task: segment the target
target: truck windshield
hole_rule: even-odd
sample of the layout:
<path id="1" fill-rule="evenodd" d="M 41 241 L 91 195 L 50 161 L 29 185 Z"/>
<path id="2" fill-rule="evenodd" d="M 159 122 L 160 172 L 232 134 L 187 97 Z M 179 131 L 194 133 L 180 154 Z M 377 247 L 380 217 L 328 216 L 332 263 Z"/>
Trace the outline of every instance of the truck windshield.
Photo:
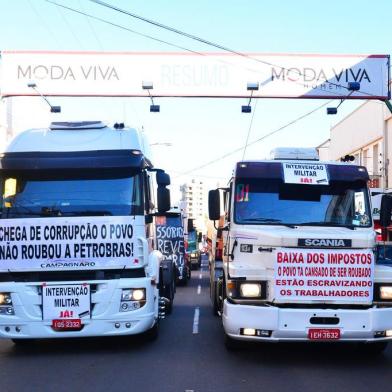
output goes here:
<path id="1" fill-rule="evenodd" d="M 123 173 L 115 171 L 105 172 L 94 170 L 80 171 L 54 172 L 42 172 L 32 175 L 27 173 L 19 174 L 12 173 L 8 175 L 3 174 L 1 178 L 2 186 L 2 204 L 1 219 L 64 216 L 127 215 L 143 215 L 143 197 L 141 183 L 141 175 L 137 173 Z"/>
<path id="2" fill-rule="evenodd" d="M 237 224 L 296 225 L 311 225 L 352 227 L 368 227 L 372 226 L 367 188 L 364 181 L 355 182 L 333 181 L 328 186 L 320 185 L 285 184 L 282 180 L 274 179 L 237 179 L 235 186 L 235 200 L 234 219 Z"/>

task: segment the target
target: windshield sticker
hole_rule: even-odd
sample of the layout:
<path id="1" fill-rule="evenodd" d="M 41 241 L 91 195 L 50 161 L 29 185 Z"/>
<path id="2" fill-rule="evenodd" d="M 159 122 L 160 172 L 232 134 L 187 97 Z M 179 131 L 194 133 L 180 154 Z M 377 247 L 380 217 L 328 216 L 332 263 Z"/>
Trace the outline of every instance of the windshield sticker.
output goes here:
<path id="1" fill-rule="evenodd" d="M 366 214 L 365 209 L 365 202 L 364 193 L 362 192 L 355 192 L 354 196 L 355 210 L 355 219 L 354 221 L 353 219 L 353 224 L 358 224 L 354 222 L 359 222 L 360 225 L 368 225 L 369 223 L 369 216 Z"/>
<path id="2" fill-rule="evenodd" d="M 321 185 L 329 185 L 327 166 L 323 164 L 307 163 L 300 162 L 302 163 L 284 162 L 283 164 L 284 180 L 285 183 L 294 184 Z"/>
<path id="3" fill-rule="evenodd" d="M 239 202 L 248 202 L 249 200 L 249 184 L 238 184 L 236 188 L 236 201 Z"/>

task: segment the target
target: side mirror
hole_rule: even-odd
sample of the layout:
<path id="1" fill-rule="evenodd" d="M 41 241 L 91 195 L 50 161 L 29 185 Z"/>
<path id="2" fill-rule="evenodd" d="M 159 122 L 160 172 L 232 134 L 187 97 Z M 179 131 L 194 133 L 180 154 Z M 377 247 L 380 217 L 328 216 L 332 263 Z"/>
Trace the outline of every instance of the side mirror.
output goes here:
<path id="1" fill-rule="evenodd" d="M 208 201 L 209 219 L 212 220 L 219 220 L 220 218 L 220 193 L 218 189 L 214 190 L 210 190 L 208 196 Z"/>
<path id="2" fill-rule="evenodd" d="M 188 218 L 187 225 L 187 232 L 189 233 L 193 231 L 194 231 L 194 226 L 193 219 Z"/>
<path id="3" fill-rule="evenodd" d="M 158 187 L 157 192 L 158 212 L 160 213 L 164 213 L 170 210 L 170 190 L 164 187 Z"/>
<path id="4" fill-rule="evenodd" d="M 170 180 L 170 176 L 165 172 L 162 170 L 158 170 L 156 173 L 156 181 L 159 187 L 160 186 L 169 186 L 171 182 Z"/>
<path id="5" fill-rule="evenodd" d="M 392 196 L 384 194 L 382 197 L 381 201 L 380 216 L 380 225 L 385 228 L 389 226 L 391 223 L 392 203 Z"/>

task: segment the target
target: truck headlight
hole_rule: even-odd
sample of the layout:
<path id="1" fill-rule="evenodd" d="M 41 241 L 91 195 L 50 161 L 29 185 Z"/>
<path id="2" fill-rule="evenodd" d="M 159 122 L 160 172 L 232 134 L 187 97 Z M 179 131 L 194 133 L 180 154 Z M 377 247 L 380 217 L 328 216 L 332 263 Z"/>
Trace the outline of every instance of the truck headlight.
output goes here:
<path id="1" fill-rule="evenodd" d="M 386 300 L 392 300 L 392 286 L 380 286 L 380 298 Z"/>
<path id="2" fill-rule="evenodd" d="M 11 294 L 7 292 L 1 292 L 0 295 L 0 315 L 15 315 L 14 310 L 12 302 Z"/>
<path id="3" fill-rule="evenodd" d="M 12 304 L 12 301 L 10 293 L 8 293 L 2 292 L 4 293 L 0 293 L 0 305 L 8 305 Z"/>
<path id="4" fill-rule="evenodd" d="M 261 296 L 261 284 L 259 283 L 242 283 L 240 286 L 240 293 L 241 297 L 255 298 Z"/>
<path id="5" fill-rule="evenodd" d="M 122 294 L 121 301 L 140 301 L 145 300 L 146 296 L 145 289 L 143 288 L 137 288 L 133 289 L 124 289 L 122 290 Z"/>
<path id="6" fill-rule="evenodd" d="M 132 300 L 139 301 L 144 300 L 145 298 L 145 290 L 143 289 L 134 289 L 132 293 Z"/>

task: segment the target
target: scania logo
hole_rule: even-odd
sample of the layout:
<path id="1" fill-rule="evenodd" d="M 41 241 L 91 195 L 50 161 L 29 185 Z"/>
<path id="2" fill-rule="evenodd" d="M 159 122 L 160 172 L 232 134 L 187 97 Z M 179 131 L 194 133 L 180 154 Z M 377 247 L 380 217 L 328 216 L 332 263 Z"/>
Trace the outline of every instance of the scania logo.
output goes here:
<path id="1" fill-rule="evenodd" d="M 343 239 L 312 239 L 306 238 L 308 239 L 298 239 L 298 246 L 311 247 L 329 247 L 333 248 L 340 247 L 351 247 L 351 240 Z"/>

